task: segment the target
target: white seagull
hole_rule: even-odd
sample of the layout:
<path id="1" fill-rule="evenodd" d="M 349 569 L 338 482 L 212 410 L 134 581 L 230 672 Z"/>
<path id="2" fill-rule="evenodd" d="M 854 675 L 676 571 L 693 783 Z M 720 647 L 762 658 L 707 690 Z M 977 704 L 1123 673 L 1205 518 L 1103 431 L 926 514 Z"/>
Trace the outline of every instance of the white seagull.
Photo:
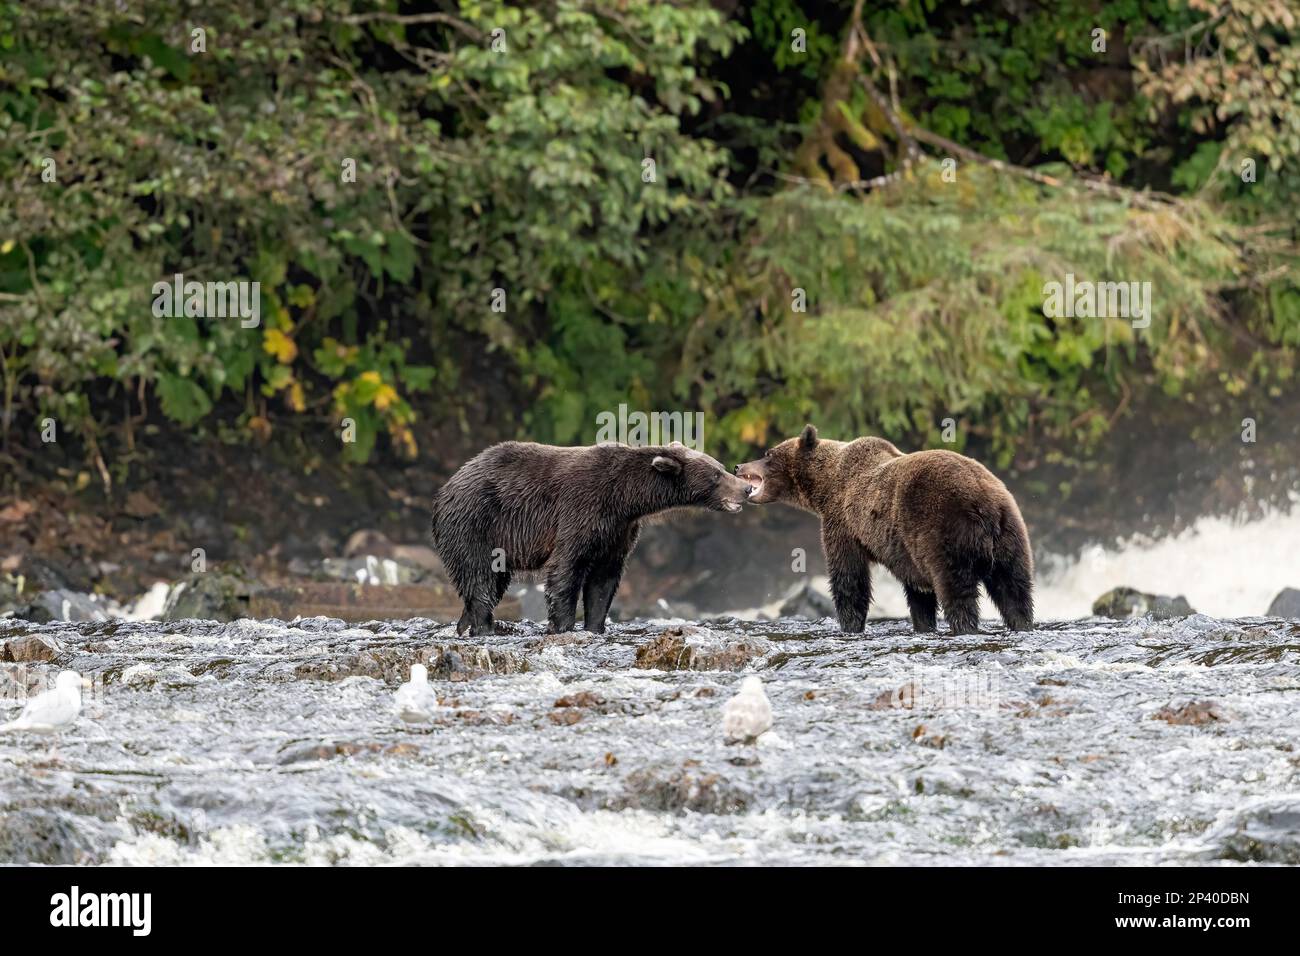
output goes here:
<path id="1" fill-rule="evenodd" d="M 722 714 L 724 736 L 727 742 L 751 742 L 770 729 L 773 724 L 773 716 L 770 702 L 765 694 L 760 677 L 750 675 L 742 680 L 739 693 L 724 704 Z"/>
<path id="2" fill-rule="evenodd" d="M 16 719 L 0 726 L 0 733 L 25 731 L 30 733 L 49 734 L 57 733 L 71 727 L 79 717 L 82 708 L 81 691 L 83 679 L 76 671 L 66 670 L 59 673 L 54 688 L 43 692 L 30 699 Z"/>
<path id="3" fill-rule="evenodd" d="M 422 664 L 411 665 L 410 680 L 399 687 L 394 695 L 395 706 L 399 717 L 405 721 L 415 723 L 427 722 L 431 720 L 432 712 L 438 708 L 437 695 L 428 682 L 428 672 L 426 666 Z"/>

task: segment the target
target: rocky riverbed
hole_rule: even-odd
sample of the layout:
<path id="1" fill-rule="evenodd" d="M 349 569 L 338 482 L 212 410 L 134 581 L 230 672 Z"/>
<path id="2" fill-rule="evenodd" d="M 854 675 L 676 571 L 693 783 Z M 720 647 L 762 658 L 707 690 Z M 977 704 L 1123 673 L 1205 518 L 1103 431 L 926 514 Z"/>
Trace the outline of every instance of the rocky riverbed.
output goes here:
<path id="1" fill-rule="evenodd" d="M 841 635 L 830 622 L 640 621 L 614 625 L 608 635 L 545 635 L 536 624 L 502 624 L 492 639 L 457 639 L 448 625 L 425 620 L 350 625 L 332 619 L 27 624 L 0 621 L 0 670 L 7 681 L 0 721 L 15 714 L 22 696 L 68 666 L 94 679 L 80 722 L 58 738 L 0 735 L 0 863 L 831 864 L 1076 864 L 1300 862 L 1300 621 L 1191 617 L 1046 623 L 1033 633 L 954 637 L 914 635 L 903 621 L 872 622 L 866 635 Z M 776 726 L 753 744 L 725 744 L 721 707 L 750 672 L 763 678 Z M 393 713 L 392 693 L 414 662 L 426 663 L 441 703 L 428 724 L 406 724 Z"/>

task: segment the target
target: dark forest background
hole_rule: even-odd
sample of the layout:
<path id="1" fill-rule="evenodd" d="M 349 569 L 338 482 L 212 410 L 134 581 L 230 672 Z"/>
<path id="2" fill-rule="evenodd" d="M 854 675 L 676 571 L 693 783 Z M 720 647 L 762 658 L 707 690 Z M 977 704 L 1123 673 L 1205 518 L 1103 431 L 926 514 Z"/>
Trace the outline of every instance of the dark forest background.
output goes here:
<path id="1" fill-rule="evenodd" d="M 1300 12 L 1293 0 L 879 0 L 872 2 L 567 0 L 535 3 L 240 0 L 206 3 L 27 0 L 0 4 L 0 454 L 10 494 L 37 475 L 41 487 L 117 501 L 183 460 L 211 476 L 272 451 L 299 473 L 410 468 L 441 475 L 490 441 L 513 436 L 561 444 L 593 442 L 598 412 L 617 409 L 704 411 L 707 450 L 730 463 L 814 420 L 826 435 L 884 434 L 905 448 L 948 442 L 1056 497 L 1126 428 L 1134 456 L 1159 427 L 1240 445 L 1238 422 L 1293 398 L 1300 325 Z M 1047 318 L 1042 286 L 1065 277 L 1153 283 L 1152 325 L 1136 331 L 1126 318 Z M 153 285 L 179 273 L 191 280 L 260 282 L 262 325 L 247 330 L 235 319 L 154 316 Z M 58 459 L 40 439 L 47 418 L 58 424 Z M 343 420 L 356 422 L 356 442 L 339 441 Z"/>

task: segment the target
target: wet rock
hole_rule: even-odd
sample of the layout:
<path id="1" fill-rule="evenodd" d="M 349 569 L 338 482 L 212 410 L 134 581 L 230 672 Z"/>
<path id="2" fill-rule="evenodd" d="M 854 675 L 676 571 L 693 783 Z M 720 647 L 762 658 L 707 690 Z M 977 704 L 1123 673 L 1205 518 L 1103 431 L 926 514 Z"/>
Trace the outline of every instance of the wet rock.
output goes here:
<path id="1" fill-rule="evenodd" d="M 394 544 L 383 532 L 373 529 L 360 529 L 349 536 L 343 548 L 344 557 L 352 558 L 373 555 L 384 557 L 391 557 Z"/>
<path id="2" fill-rule="evenodd" d="M 8 638 L 0 646 L 0 660 L 13 663 L 47 663 L 55 661 L 64 651 L 63 647 L 55 638 L 44 635 L 30 634 Z"/>
<path id="3" fill-rule="evenodd" d="M 1283 618 L 1300 619 L 1300 589 L 1288 587 L 1279 592 L 1275 597 L 1268 608 L 1266 616 Z"/>
<path id="4" fill-rule="evenodd" d="M 919 745 L 934 749 L 944 749 L 948 739 L 947 735 L 936 732 L 924 725 L 918 725 L 911 733 L 912 739 Z"/>
<path id="5" fill-rule="evenodd" d="M 554 708 L 594 708 L 603 706 L 606 702 L 604 698 L 599 695 L 589 691 L 581 691 L 575 694 L 563 696 L 554 702 Z"/>
<path id="6" fill-rule="evenodd" d="M 1117 587 L 1105 593 L 1094 602 L 1092 612 L 1095 616 L 1125 619 L 1151 614 L 1157 621 L 1196 613 L 1182 595 L 1174 597 L 1143 592 L 1129 587 Z"/>
<path id="7" fill-rule="evenodd" d="M 531 642 L 527 646 L 530 651 L 543 651 L 552 647 L 577 646 L 584 646 L 590 643 L 592 636 L 588 633 L 572 631 L 556 634 L 546 634 Z"/>
<path id="8" fill-rule="evenodd" d="M 429 655 L 428 665 L 430 678 L 455 681 L 468 680 L 488 675 L 514 674 L 523 673 L 529 670 L 528 662 L 522 655 L 510 650 L 466 644 L 438 646 Z"/>
<path id="9" fill-rule="evenodd" d="M 702 772 L 692 766 L 669 770 L 656 768 L 634 771 L 625 778 L 624 793 L 613 801 L 609 809 L 638 809 L 665 812 L 688 812 L 715 814 L 731 814 L 744 812 L 750 804 L 750 796 L 719 773 Z"/>
<path id="10" fill-rule="evenodd" d="M 834 604 L 830 597 L 816 589 L 809 579 L 795 585 L 786 592 L 779 609 L 779 616 L 784 617 L 817 620 L 835 616 Z"/>
<path id="11" fill-rule="evenodd" d="M 1220 703 L 1210 700 L 1190 702 L 1180 706 L 1170 705 L 1162 708 L 1153 714 L 1151 719 L 1162 720 L 1173 725 L 1181 725 L 1196 726 L 1232 720 L 1234 715 Z"/>
<path id="12" fill-rule="evenodd" d="M 192 686 L 201 682 L 203 678 L 197 677 L 187 668 L 180 664 L 171 664 L 158 667 L 142 662 L 125 668 L 116 679 L 125 686 L 138 687 L 162 687 L 175 688 Z"/>
<path id="13" fill-rule="evenodd" d="M 21 589 L 24 582 L 9 575 L 0 575 L 0 618 L 11 616 L 20 604 L 24 603 Z"/>
<path id="14" fill-rule="evenodd" d="M 70 865 L 87 862 L 92 856 L 94 844 L 90 838 L 78 832 L 74 821 L 57 812 L 28 810 L 20 813 L 0 813 L 0 863 L 13 864 Z"/>
<path id="15" fill-rule="evenodd" d="M 454 718 L 459 722 L 472 726 L 507 726 L 513 724 L 518 717 L 514 712 L 497 708 L 483 711 L 468 709 L 455 711 Z M 440 723 L 448 722 L 444 719 L 439 719 Z"/>
<path id="16" fill-rule="evenodd" d="M 37 592 L 44 590 L 77 590 L 79 585 L 89 586 L 89 580 L 73 580 L 80 577 L 73 569 L 60 565 L 56 565 L 53 561 L 38 557 L 28 556 L 22 562 L 22 574 L 26 582 L 26 591 Z"/>
<path id="17" fill-rule="evenodd" d="M 1300 864 L 1300 807 L 1292 803 L 1250 810 L 1244 817 L 1211 837 L 1220 847 L 1218 858 L 1236 861 L 1292 865 Z"/>
<path id="18" fill-rule="evenodd" d="M 1077 704 L 1077 700 L 1064 700 L 1035 688 L 1031 692 L 1033 699 L 1031 703 L 1027 703 L 1015 711 L 1015 717 L 1065 717 L 1071 714 L 1073 706 Z"/>
<path id="19" fill-rule="evenodd" d="M 277 762 L 281 765 L 328 760 L 343 757 L 351 757 L 364 754 L 382 754 L 392 756 L 411 756 L 419 753 L 419 748 L 413 744 L 405 743 L 386 745 L 375 742 L 358 743 L 352 742 L 321 742 L 291 746 L 282 752 Z"/>
<path id="20" fill-rule="evenodd" d="M 327 558 L 322 560 L 320 568 L 322 578 L 373 585 L 394 586 L 415 584 L 424 580 L 427 574 L 426 569 L 399 561 L 393 558 L 366 555 L 353 558 Z"/>
<path id="21" fill-rule="evenodd" d="M 120 805 L 115 796 L 82 791 L 59 794 L 47 791 L 27 796 L 0 797 L 0 864 L 79 865 L 102 862 L 100 854 L 118 835 L 116 821 L 120 813 Z"/>
<path id="22" fill-rule="evenodd" d="M 914 683 L 910 682 L 895 690 L 887 690 L 880 693 L 868 706 L 869 710 L 913 709 L 920 695 L 918 689 Z"/>
<path id="23" fill-rule="evenodd" d="M 441 562 L 436 553 L 428 545 L 395 543 L 382 532 L 372 529 L 362 529 L 349 536 L 342 550 L 343 557 L 347 559 L 372 557 L 379 559 L 390 559 L 398 563 L 423 571 L 445 576 Z"/>
<path id="24" fill-rule="evenodd" d="M 44 591 L 37 595 L 26 605 L 18 609 L 16 613 L 17 617 L 37 623 L 48 623 L 54 621 L 107 621 L 108 617 L 105 607 L 97 602 L 91 595 L 64 589 L 53 589 Z"/>
<path id="25" fill-rule="evenodd" d="M 750 662 L 765 655 L 771 648 L 770 642 L 748 635 L 722 638 L 707 628 L 687 626 L 668 629 L 651 642 L 638 648 L 634 666 L 643 669 L 674 670 L 711 670 L 734 671 L 742 669 Z"/>
<path id="26" fill-rule="evenodd" d="M 437 680 L 463 681 L 493 674 L 518 674 L 529 670 L 527 661 L 522 655 L 510 650 L 463 644 L 444 644 L 425 648 L 405 647 L 376 647 L 336 659 L 311 660 L 298 664 L 293 673 L 298 679 L 337 681 L 352 677 L 371 677 L 397 685 L 407 680 L 412 663 L 422 663 L 428 668 L 430 678 Z"/>
<path id="27" fill-rule="evenodd" d="M 956 796 L 965 798 L 971 796 L 974 792 L 966 775 L 959 768 L 935 765 L 926 768 L 912 780 L 912 789 L 917 794 L 942 795 Z"/>
<path id="28" fill-rule="evenodd" d="M 197 573 L 175 586 L 169 595 L 163 611 L 163 620 L 171 621 L 193 619 L 227 622 L 250 616 L 249 604 L 252 596 L 260 590 L 259 585 L 237 574 L 214 572 Z"/>

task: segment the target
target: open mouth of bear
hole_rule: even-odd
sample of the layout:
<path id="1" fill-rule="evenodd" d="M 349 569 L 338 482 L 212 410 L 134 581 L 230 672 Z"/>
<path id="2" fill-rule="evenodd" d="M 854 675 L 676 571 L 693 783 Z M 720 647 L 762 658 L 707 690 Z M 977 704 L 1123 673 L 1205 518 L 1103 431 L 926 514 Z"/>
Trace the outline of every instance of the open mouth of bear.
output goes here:
<path id="1" fill-rule="evenodd" d="M 735 513 L 741 511 L 743 506 L 739 501 L 724 499 L 721 503 L 722 509 L 730 513 Z"/>
<path id="2" fill-rule="evenodd" d="M 748 475 L 740 475 L 740 477 L 750 485 L 747 492 L 748 497 L 752 498 L 758 495 L 762 490 L 764 479 L 760 477 Z"/>

